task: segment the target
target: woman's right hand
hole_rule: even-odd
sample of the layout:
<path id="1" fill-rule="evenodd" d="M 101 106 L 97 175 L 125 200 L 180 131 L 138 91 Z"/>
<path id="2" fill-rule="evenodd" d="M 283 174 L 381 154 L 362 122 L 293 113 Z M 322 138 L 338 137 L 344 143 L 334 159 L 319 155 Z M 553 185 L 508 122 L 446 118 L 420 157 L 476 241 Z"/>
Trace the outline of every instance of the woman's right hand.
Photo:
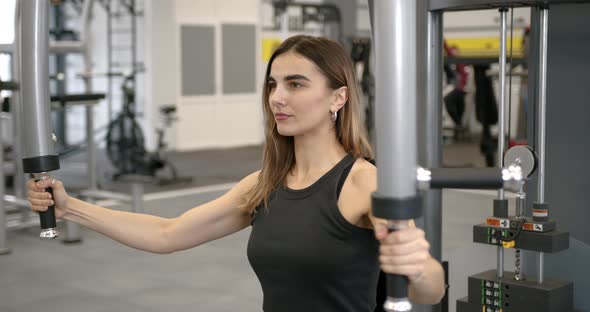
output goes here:
<path id="1" fill-rule="evenodd" d="M 55 205 L 55 216 L 59 219 L 64 217 L 67 213 L 66 204 L 69 197 L 65 190 L 62 182 L 51 178 L 47 178 L 36 182 L 33 178 L 29 180 L 26 185 L 28 193 L 28 199 L 32 210 L 39 212 L 46 211 L 50 205 Z M 50 188 L 51 186 L 52 190 L 53 196 L 48 192 L 46 192 L 46 188 Z"/>

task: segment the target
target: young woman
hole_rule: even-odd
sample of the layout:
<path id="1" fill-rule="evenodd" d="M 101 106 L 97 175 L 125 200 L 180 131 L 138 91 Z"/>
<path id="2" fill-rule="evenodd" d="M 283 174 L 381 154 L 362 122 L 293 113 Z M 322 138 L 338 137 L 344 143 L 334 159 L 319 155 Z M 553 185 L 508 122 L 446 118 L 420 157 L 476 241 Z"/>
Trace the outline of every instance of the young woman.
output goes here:
<path id="1" fill-rule="evenodd" d="M 29 197 L 33 211 L 43 211 L 54 204 L 57 217 L 78 223 L 131 247 L 151 252 L 164 254 L 195 247 L 252 226 L 247 252 L 249 260 L 262 285 L 264 297 L 263 311 L 374 311 L 376 304 L 376 289 L 379 270 L 409 276 L 409 298 L 417 303 L 434 304 L 444 295 L 444 280 L 441 265 L 430 256 L 423 231 L 414 226 L 389 234 L 386 226 L 387 222 L 371 216 L 371 193 L 376 190 L 376 168 L 366 160 L 374 158 L 360 118 L 359 98 L 352 64 L 345 50 L 337 43 L 326 39 L 307 36 L 296 36 L 286 40 L 273 54 L 266 70 L 263 98 L 266 137 L 262 169 L 247 176 L 222 197 L 192 209 L 176 218 L 169 219 L 102 208 L 68 196 L 61 182 L 56 180 L 28 181 Z M 53 186 L 53 198 L 43 190 Z"/>

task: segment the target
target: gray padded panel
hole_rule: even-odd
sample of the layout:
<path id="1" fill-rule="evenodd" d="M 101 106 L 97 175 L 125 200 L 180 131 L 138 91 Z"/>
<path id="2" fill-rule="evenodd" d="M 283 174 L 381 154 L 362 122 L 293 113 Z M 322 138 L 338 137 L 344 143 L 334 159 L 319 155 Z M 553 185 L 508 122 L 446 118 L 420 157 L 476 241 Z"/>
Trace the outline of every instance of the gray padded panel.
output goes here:
<path id="1" fill-rule="evenodd" d="M 248 93 L 254 93 L 256 89 L 256 29 L 254 25 L 244 24 L 222 24 L 222 44 L 223 94 Z"/>
<path id="2" fill-rule="evenodd" d="M 181 25 L 181 64 L 180 68 L 182 75 L 182 88 L 181 92 L 183 96 L 210 95 L 215 94 L 215 51 L 214 26 L 186 25 Z"/>

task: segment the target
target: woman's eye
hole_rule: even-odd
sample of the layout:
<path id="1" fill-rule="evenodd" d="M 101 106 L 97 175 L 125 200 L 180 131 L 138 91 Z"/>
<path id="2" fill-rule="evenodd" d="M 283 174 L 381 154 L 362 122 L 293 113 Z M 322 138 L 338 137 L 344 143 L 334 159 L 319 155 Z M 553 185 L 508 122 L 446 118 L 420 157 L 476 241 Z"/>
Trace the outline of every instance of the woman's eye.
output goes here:
<path id="1" fill-rule="evenodd" d="M 291 82 L 290 85 L 290 87 L 295 88 L 299 88 L 303 86 L 302 84 L 295 82 Z"/>
<path id="2" fill-rule="evenodd" d="M 268 82 L 267 85 L 269 90 L 272 90 L 276 88 L 276 83 L 274 82 Z"/>

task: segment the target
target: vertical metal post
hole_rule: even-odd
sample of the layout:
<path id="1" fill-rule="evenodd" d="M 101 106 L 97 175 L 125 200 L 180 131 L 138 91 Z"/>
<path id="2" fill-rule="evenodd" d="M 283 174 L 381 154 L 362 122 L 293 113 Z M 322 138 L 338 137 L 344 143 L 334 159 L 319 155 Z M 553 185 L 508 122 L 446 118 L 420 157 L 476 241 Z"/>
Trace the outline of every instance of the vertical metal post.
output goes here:
<path id="1" fill-rule="evenodd" d="M 285 8 L 280 18 L 280 26 L 281 40 L 283 41 L 287 39 L 288 38 L 289 26 L 289 17 L 287 8 L 285 5 Z"/>
<path id="2" fill-rule="evenodd" d="M 518 249 L 516 251 L 516 268 L 515 280 L 525 280 L 526 278 L 525 270 L 526 266 L 526 256 L 524 250 Z M 516 217 L 521 218 L 525 218 L 526 193 L 524 191 L 524 181 L 521 181 L 520 185 L 519 190 L 516 195 Z"/>
<path id="3" fill-rule="evenodd" d="M 112 50 L 112 31 L 113 33 L 112 24 L 112 12 L 111 10 L 112 4 L 111 0 L 107 0 L 105 5 L 107 20 L 107 82 L 107 116 L 107 120 L 110 121 L 113 115 L 112 108 L 113 81 Z"/>
<path id="4" fill-rule="evenodd" d="M 428 13 L 428 26 L 427 59 L 427 83 L 426 118 L 426 164 L 423 164 L 428 168 L 438 168 L 441 164 L 441 152 L 442 106 L 443 100 L 442 96 L 443 58 L 443 11 L 433 11 Z M 429 190 L 425 197 L 424 228 L 428 236 L 431 243 L 431 247 L 430 251 L 433 257 L 440 261 L 442 258 L 442 249 L 441 245 L 442 229 L 441 190 Z"/>
<path id="5" fill-rule="evenodd" d="M 0 255 L 8 254 L 12 251 L 7 247 L 6 232 L 6 219 L 5 214 L 6 214 L 4 202 L 5 189 L 4 178 L 4 170 L 0 170 Z M 4 117 L 2 113 L 0 113 L 0 138 L 2 138 L 2 126 L 4 122 L 2 117 Z M 4 159 L 3 152 L 0 152 L 0 168 L 4 168 Z"/>
<path id="6" fill-rule="evenodd" d="M 14 190 L 16 198 L 24 198 L 25 190 L 25 178 L 23 172 L 23 166 L 21 161 L 23 152 L 21 127 L 22 121 L 22 115 L 20 107 L 22 106 L 22 89 L 20 88 L 12 92 L 10 109 L 12 117 L 13 141 L 13 151 L 12 151 L 14 162 Z M 14 28 L 15 32 L 12 54 L 12 80 L 21 83 L 20 46 L 20 14 L 21 8 L 20 1 L 16 1 L 15 6 Z M 25 223 L 29 221 L 30 211 L 27 207 L 21 207 L 21 222 Z"/>
<path id="7" fill-rule="evenodd" d="M 86 122 L 86 131 L 88 148 L 87 149 L 87 162 L 88 164 L 87 169 L 89 189 L 94 190 L 98 189 L 97 183 L 96 164 L 96 151 L 94 135 L 93 105 L 91 104 L 85 106 Z"/>
<path id="8" fill-rule="evenodd" d="M 501 26 L 500 35 L 499 77 L 500 91 L 499 119 L 498 136 L 498 166 L 503 169 L 503 159 L 505 144 L 505 126 L 506 90 L 506 43 L 507 21 L 507 14 L 508 10 L 505 8 L 501 8 L 500 11 Z M 504 274 L 504 250 L 502 246 L 497 246 L 497 274 L 498 278 L 502 278 Z M 504 190 L 501 187 L 498 191 L 498 200 L 505 200 Z"/>
<path id="9" fill-rule="evenodd" d="M 545 203 L 545 167 L 546 123 L 546 94 L 547 72 L 547 49 L 548 27 L 548 7 L 542 7 L 540 13 L 540 37 L 539 68 L 539 82 L 539 94 L 538 99 L 539 103 L 537 111 L 538 124 L 537 149 L 538 160 L 537 201 L 539 203 Z M 539 251 L 538 258 L 538 265 L 537 280 L 540 285 L 544 282 L 544 253 Z"/>
<path id="10" fill-rule="evenodd" d="M 90 46 L 90 30 L 91 12 L 94 0 L 85 0 L 82 17 L 83 21 L 83 40 L 82 55 L 84 63 L 84 73 L 83 78 L 84 86 L 84 90 L 87 94 L 92 92 L 92 79 L 90 75 L 92 71 L 92 56 Z M 91 190 L 97 190 L 96 152 L 96 148 L 94 138 L 94 128 L 93 105 L 88 103 L 85 107 L 87 154 L 87 166 L 88 188 Z M 68 244 L 81 242 L 82 239 L 79 225 L 75 223 L 66 221 L 64 238 L 63 242 Z"/>
<path id="11" fill-rule="evenodd" d="M 416 105 L 417 83 L 416 68 L 417 64 L 416 51 L 417 5 L 415 1 L 399 0 L 384 0 L 382 1 L 373 1 L 373 29 L 376 65 L 375 77 L 376 87 L 376 102 L 375 109 L 378 180 L 378 190 L 373 196 L 373 210 L 376 211 L 377 198 L 381 198 L 388 204 L 397 200 L 404 207 L 409 207 L 410 200 L 416 198 L 417 139 L 416 114 Z M 413 308 L 407 297 L 407 280 L 400 276 L 388 275 L 388 298 L 384 305 L 385 311 L 409 311 Z M 381 212 L 376 216 L 381 217 Z"/>
<path id="12" fill-rule="evenodd" d="M 442 109 L 443 61 L 443 11 L 436 11 L 428 12 L 428 2 L 422 3 L 418 1 L 417 6 L 418 13 L 417 38 L 417 58 L 425 61 L 418 61 L 417 70 L 418 86 L 426 85 L 426 93 L 417 92 L 418 109 L 417 113 L 418 149 L 418 163 L 428 168 L 441 168 L 442 148 Z M 422 220 L 422 225 L 430 245 L 430 252 L 433 257 L 442 263 L 442 228 L 441 189 L 430 189 L 423 193 L 423 204 L 424 214 Z M 439 312 L 444 309 L 444 302 L 436 305 L 414 305 L 414 312 Z M 416 222 L 419 227 L 420 222 Z"/>
<path id="13" fill-rule="evenodd" d="M 506 115 L 506 66 L 507 62 L 506 58 L 507 52 L 506 44 L 507 26 L 507 14 L 508 10 L 503 7 L 500 11 L 501 28 L 500 33 L 500 45 L 499 68 L 499 76 L 500 98 L 499 113 L 498 136 L 498 166 L 503 169 L 504 163 L 504 157 L 506 125 L 505 123 Z M 505 199 L 503 187 L 498 190 L 498 199 Z"/>
<path id="14" fill-rule="evenodd" d="M 132 72 L 133 94 L 137 95 L 137 76 L 136 78 L 138 68 L 137 59 L 137 33 L 136 10 L 136 5 L 135 0 L 130 0 L 130 8 L 129 8 L 131 24 L 131 36 L 132 34 L 131 43 L 131 68 Z M 134 101 L 134 106 L 135 110 L 134 113 L 137 113 L 138 107 L 137 96 L 135 96 Z"/>
<path id="15" fill-rule="evenodd" d="M 133 182 L 131 183 L 132 195 L 132 204 L 133 212 L 138 213 L 144 213 L 143 204 L 143 182 L 139 181 L 141 182 Z"/>
<path id="16" fill-rule="evenodd" d="M 545 203 L 545 162 L 546 116 L 546 93 L 547 71 L 547 47 L 548 25 L 548 8 L 541 8 L 540 25 L 540 37 L 539 70 L 539 95 L 538 99 L 539 103 L 539 107 L 537 111 L 538 125 L 538 168 L 537 195 L 539 203 Z"/>

